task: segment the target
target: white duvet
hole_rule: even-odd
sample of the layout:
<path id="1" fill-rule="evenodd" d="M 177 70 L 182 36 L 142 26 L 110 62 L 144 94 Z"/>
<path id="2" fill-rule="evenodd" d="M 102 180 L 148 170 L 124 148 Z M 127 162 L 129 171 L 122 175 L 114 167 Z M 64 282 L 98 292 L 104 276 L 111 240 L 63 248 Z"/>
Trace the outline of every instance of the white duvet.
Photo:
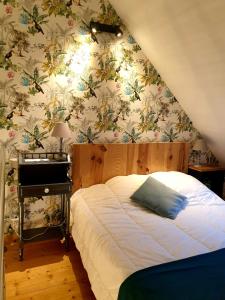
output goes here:
<path id="1" fill-rule="evenodd" d="M 136 271 L 147 267 L 212 251 L 225 247 L 225 202 L 194 178 L 185 174 L 173 171 L 171 172 L 158 172 L 148 175 L 134 175 L 114 177 L 104 184 L 95 185 L 75 192 L 71 199 L 72 227 L 72 233 L 76 246 L 80 252 L 83 264 L 88 273 L 93 292 L 98 300 L 116 300 L 121 283 L 131 274 Z M 148 176 L 152 176 L 175 190 L 188 197 L 188 206 L 178 214 L 177 218 L 173 220 L 161 217 L 150 211 L 140 207 L 131 201 L 130 197 L 146 179 Z"/>

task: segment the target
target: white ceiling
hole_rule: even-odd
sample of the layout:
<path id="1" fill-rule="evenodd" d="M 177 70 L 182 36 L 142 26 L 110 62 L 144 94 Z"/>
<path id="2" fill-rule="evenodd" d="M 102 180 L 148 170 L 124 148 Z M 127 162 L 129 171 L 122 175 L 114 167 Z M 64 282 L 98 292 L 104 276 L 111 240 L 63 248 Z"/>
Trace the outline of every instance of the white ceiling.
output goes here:
<path id="1" fill-rule="evenodd" d="M 225 163 L 225 0 L 109 0 L 127 27 L 176 97 L 192 121 L 194 125 L 205 138 L 209 147 L 221 162 Z"/>

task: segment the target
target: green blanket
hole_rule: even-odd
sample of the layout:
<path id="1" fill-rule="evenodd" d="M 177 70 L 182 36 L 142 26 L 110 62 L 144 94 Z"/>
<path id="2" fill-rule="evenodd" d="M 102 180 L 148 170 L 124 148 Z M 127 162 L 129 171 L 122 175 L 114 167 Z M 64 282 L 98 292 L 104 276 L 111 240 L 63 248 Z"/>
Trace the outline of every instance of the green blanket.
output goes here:
<path id="1" fill-rule="evenodd" d="M 163 264 L 151 267 L 135 272 L 124 281 L 121 286 L 119 292 L 118 300 L 225 300 L 225 249 L 221 249 L 216 251 L 184 259 Z"/>

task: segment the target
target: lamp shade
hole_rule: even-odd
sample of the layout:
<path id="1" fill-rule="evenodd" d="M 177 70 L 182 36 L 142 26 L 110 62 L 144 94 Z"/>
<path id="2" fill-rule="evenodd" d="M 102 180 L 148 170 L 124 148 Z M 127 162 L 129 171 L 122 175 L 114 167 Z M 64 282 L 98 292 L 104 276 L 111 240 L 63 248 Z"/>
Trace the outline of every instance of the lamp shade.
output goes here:
<path id="1" fill-rule="evenodd" d="M 57 137 L 63 138 L 67 138 L 71 137 L 71 132 L 69 128 L 67 123 L 61 122 L 57 122 L 54 127 L 52 132 L 52 136 Z"/>
<path id="2" fill-rule="evenodd" d="M 193 150 L 197 151 L 206 152 L 207 152 L 207 147 L 205 141 L 203 139 L 200 139 L 196 140 L 193 146 Z"/>

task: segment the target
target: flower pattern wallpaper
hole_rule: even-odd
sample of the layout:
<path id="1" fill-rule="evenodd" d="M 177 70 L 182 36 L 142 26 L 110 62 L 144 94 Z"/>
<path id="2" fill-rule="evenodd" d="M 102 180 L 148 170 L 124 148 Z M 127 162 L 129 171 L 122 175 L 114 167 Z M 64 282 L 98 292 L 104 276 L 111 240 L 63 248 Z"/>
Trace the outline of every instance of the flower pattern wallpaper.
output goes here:
<path id="1" fill-rule="evenodd" d="M 195 141 L 199 136 L 191 121 L 152 64 L 146 57 L 139 46 L 123 24 L 110 3 L 104 0 L 69 0 L 65 1 L 57 0 L 0 0 L 0 142 L 7 147 L 6 191 L 7 195 L 6 216 L 15 221 L 18 214 L 18 206 L 16 188 L 16 171 L 11 162 L 19 151 L 46 151 L 58 151 L 58 140 L 51 136 L 51 131 L 57 121 L 67 122 L 72 132 L 72 137 L 66 140 L 64 146 L 68 152 L 72 143 L 134 143 L 163 141 L 167 142 L 180 141 Z M 45 199 L 30 198 L 25 202 L 26 228 L 46 225 L 50 222 L 55 224 L 59 218 L 60 212 L 59 200 L 49 197 Z M 107 24 L 120 25 L 123 34 L 121 38 L 109 33 L 92 33 L 90 26 L 90 21 L 97 21 Z M 211 162 L 217 162 L 211 153 L 205 158 Z M 195 159 L 195 154 L 193 150 L 190 160 Z"/>

